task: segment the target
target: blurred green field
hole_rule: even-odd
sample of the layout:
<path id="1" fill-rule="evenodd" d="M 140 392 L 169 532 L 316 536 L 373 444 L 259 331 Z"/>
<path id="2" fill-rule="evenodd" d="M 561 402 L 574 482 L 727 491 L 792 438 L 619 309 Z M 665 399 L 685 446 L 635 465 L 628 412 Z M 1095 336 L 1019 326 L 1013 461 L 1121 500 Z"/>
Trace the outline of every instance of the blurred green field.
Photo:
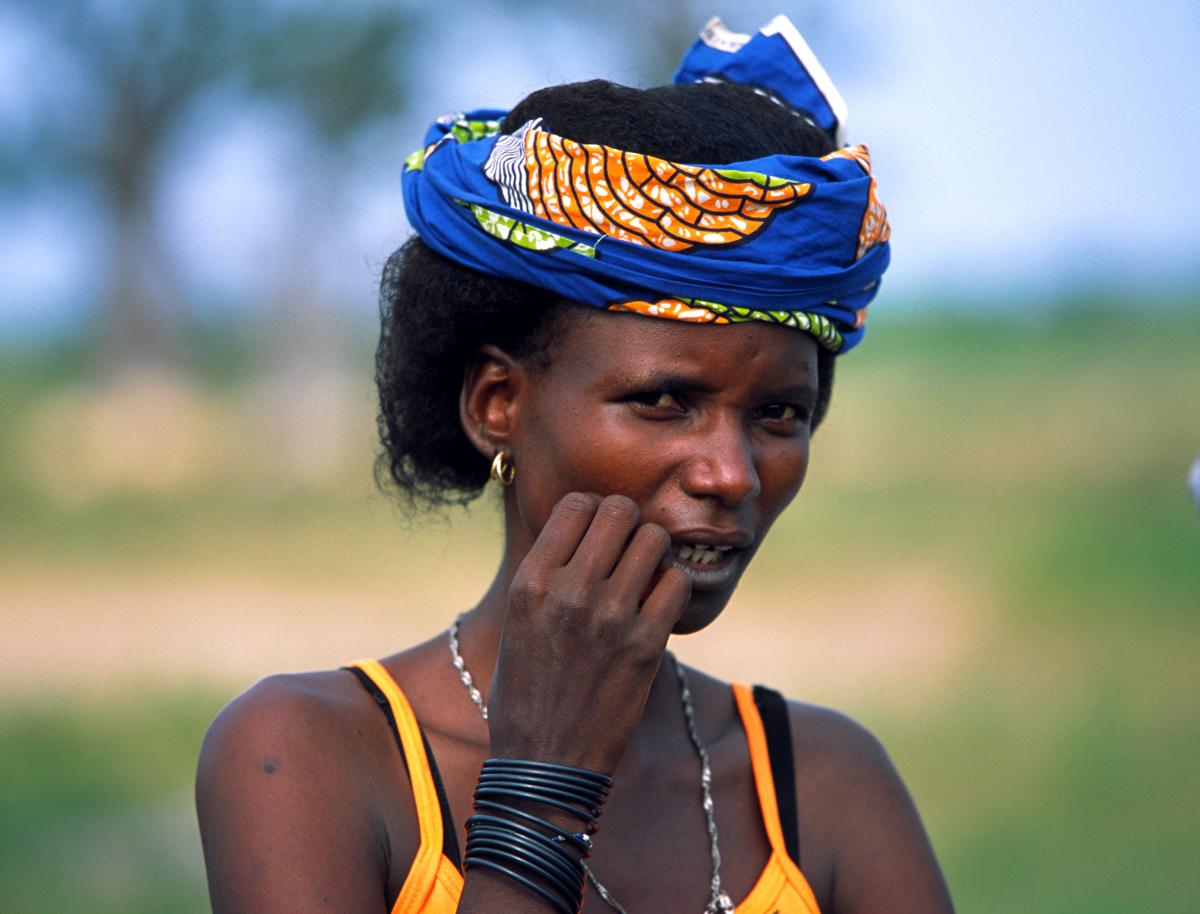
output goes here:
<path id="1" fill-rule="evenodd" d="M 815 437 L 809 482 L 758 557 L 735 603 L 713 629 L 674 647 L 684 659 L 849 711 L 881 735 L 918 799 L 961 912 L 1175 912 L 1200 910 L 1200 528 L 1183 480 L 1200 444 L 1200 308 L 1180 306 L 1156 327 L 1118 310 L 1075 308 L 990 322 L 944 317 L 880 321 L 866 345 L 841 362 L 831 418 Z M 409 529 L 370 484 L 371 426 L 367 354 L 344 392 L 341 447 L 313 460 L 292 447 L 253 370 L 228 353 L 205 351 L 196 382 L 122 413 L 123 388 L 107 393 L 81 381 L 79 353 L 68 349 L 6 356 L 0 376 L 0 742 L 0 897 L 12 912 L 184 912 L 208 909 L 189 795 L 194 760 L 208 719 L 237 691 L 267 672 L 387 653 L 441 628 L 478 594 L 493 568 L 497 525 L 487 505 L 432 528 Z M 157 410 L 188 420 L 126 467 L 93 426 Z M 144 483 L 144 466 L 175 468 Z"/>

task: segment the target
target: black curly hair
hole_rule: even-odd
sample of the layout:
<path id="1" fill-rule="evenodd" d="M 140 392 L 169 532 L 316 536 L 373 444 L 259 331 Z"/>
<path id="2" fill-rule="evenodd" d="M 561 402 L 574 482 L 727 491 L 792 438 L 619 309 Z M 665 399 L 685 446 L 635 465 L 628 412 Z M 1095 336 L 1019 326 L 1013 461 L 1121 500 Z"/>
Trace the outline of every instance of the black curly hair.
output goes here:
<path id="1" fill-rule="evenodd" d="M 446 259 L 414 236 L 389 258 L 383 270 L 380 293 L 382 332 L 376 355 L 376 378 L 380 398 L 379 429 L 383 449 L 376 462 L 376 480 L 410 509 L 464 504 L 477 497 L 489 479 L 489 464 L 466 438 L 460 423 L 459 400 L 465 372 L 483 344 L 492 343 L 519 360 L 545 357 L 553 316 L 580 305 L 525 283 L 490 276 Z M 597 80 L 537 90 L 507 114 L 500 132 L 511 133 L 530 120 L 541 116 L 547 130 L 581 143 L 600 144 L 676 161 L 719 165 L 777 154 L 819 157 L 836 149 L 831 137 L 811 122 L 750 88 L 731 83 L 702 83 L 665 86 L 642 90 Z M 812 422 L 814 429 L 825 415 L 832 390 L 834 357 L 818 345 L 818 399 Z"/>

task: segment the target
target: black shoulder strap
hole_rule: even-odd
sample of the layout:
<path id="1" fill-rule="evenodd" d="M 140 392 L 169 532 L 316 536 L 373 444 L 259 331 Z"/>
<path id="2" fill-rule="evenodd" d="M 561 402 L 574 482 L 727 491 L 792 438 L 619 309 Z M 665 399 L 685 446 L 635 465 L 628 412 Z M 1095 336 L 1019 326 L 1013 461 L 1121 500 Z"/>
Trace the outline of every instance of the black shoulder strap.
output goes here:
<path id="1" fill-rule="evenodd" d="M 443 784 L 433 753 L 422 728 L 421 736 L 439 802 L 443 827 L 443 844 L 442 853 L 461 871 L 461 859 L 454 825 Z M 374 699 L 383 712 L 392 732 L 406 772 L 411 775 L 393 711 L 391 705 L 386 696 L 368 674 L 356 667 L 346 667 L 358 680 L 363 687 Z"/>
<path id="2" fill-rule="evenodd" d="M 753 687 L 753 698 L 763 723 L 782 832 L 786 851 L 798 868 L 800 867 L 800 851 L 797 800 L 795 785 L 795 776 L 790 721 L 785 701 L 779 692 L 760 685 Z"/>
<path id="3" fill-rule="evenodd" d="M 443 827 L 443 845 L 442 852 L 458 870 L 462 872 L 462 865 L 454 822 L 450 810 L 447 797 L 436 761 L 426 735 L 422 728 L 421 733 L 423 743 L 435 788 L 438 797 Z"/>

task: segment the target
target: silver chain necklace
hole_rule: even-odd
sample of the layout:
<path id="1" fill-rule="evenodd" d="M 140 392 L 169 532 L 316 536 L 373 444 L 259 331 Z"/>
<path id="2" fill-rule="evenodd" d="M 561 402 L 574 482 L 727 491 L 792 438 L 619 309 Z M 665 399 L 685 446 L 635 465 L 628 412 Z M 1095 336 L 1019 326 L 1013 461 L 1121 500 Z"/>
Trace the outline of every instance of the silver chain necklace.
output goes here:
<path id="1" fill-rule="evenodd" d="M 680 695 L 689 737 L 701 762 L 702 807 L 709 837 L 712 872 L 709 902 L 703 914 L 730 914 L 736 909 L 728 895 L 722 891 L 719 871 L 721 862 L 711 789 L 712 777 L 709 756 L 698 735 L 690 692 L 684 669 L 668 651 L 680 685 Z M 456 617 L 449 630 L 449 646 L 453 664 L 469 694 L 486 722 L 488 718 L 487 706 L 465 665 L 458 643 L 459 626 L 466 613 L 462 613 Z M 583 863 L 584 870 L 602 899 L 619 914 L 628 914 L 607 889 L 600 883 L 587 865 Z"/>

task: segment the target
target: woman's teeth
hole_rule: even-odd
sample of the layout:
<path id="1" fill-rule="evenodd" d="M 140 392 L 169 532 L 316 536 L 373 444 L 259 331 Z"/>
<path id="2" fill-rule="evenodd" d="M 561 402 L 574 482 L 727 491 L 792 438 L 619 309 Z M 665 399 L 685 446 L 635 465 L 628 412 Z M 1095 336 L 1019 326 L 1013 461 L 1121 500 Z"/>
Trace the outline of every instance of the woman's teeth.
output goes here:
<path id="1" fill-rule="evenodd" d="M 679 559 L 697 564 L 712 564 L 734 547 L 728 546 L 708 546 L 688 544 L 683 544 L 673 548 L 673 552 Z"/>

